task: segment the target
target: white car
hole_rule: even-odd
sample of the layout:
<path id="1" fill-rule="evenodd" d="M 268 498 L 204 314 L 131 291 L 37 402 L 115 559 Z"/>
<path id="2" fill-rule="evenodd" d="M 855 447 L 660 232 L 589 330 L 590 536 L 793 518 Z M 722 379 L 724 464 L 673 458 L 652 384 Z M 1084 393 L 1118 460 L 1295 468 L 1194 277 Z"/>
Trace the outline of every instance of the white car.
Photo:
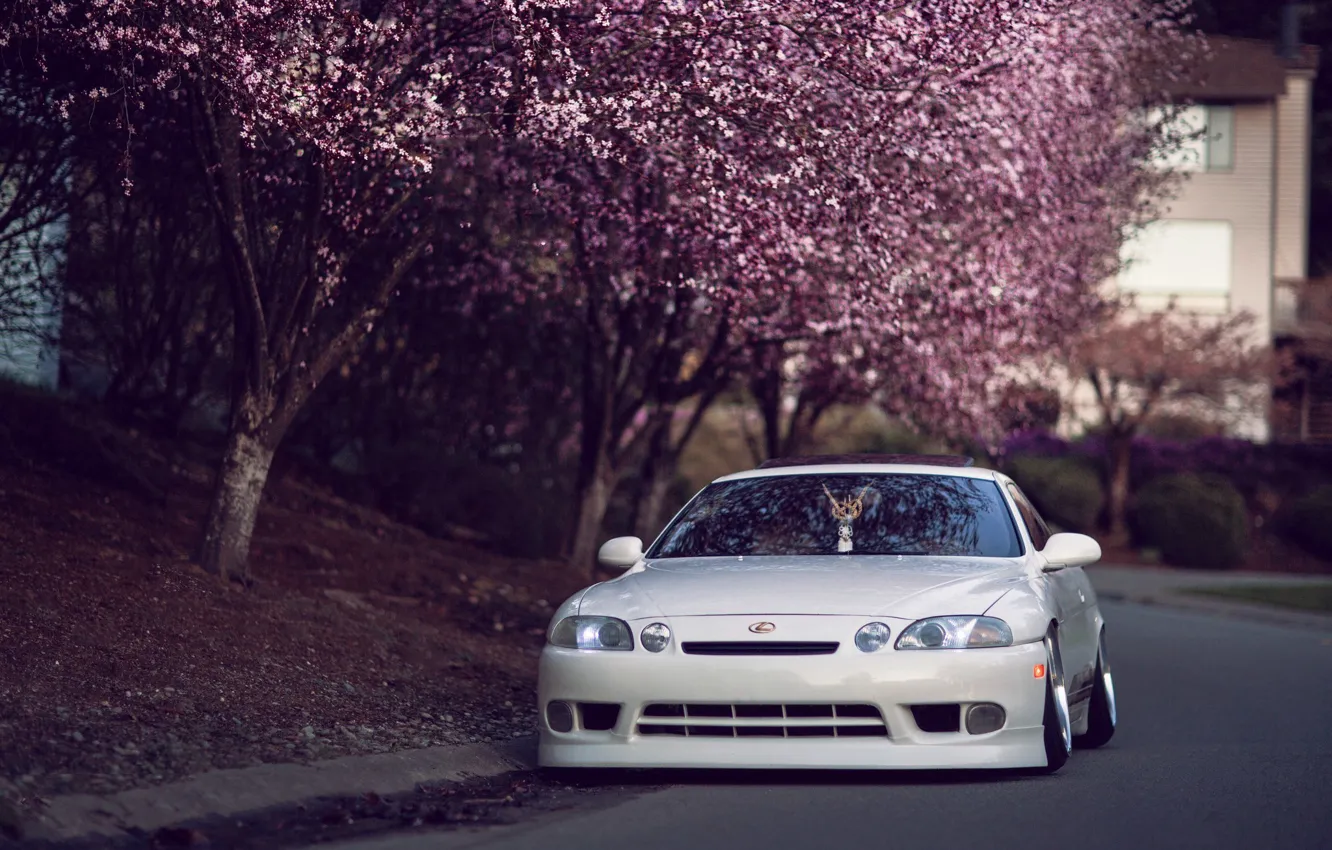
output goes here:
<path id="1" fill-rule="evenodd" d="M 1092 748 L 1108 742 L 1116 727 L 1115 697 L 1098 600 L 1082 568 L 1100 559 L 1100 546 L 1084 534 L 1052 533 L 1011 479 L 952 456 L 850 456 L 769 461 L 758 469 L 720 478 L 697 493 L 644 554 L 639 538 L 621 536 L 602 545 L 599 562 L 626 573 L 583 590 L 561 605 L 549 626 L 539 674 L 540 765 L 551 767 L 830 768 L 1061 768 L 1076 741 Z"/>

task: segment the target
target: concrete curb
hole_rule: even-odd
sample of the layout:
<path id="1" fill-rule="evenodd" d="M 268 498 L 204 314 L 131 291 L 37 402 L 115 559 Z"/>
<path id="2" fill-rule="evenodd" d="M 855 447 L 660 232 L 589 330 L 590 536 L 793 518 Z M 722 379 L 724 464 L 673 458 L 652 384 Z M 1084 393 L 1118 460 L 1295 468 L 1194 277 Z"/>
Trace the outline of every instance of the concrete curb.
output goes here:
<path id="1" fill-rule="evenodd" d="M 1098 591 L 1098 599 L 1172 608 L 1203 614 L 1270 624 L 1303 628 L 1332 634 L 1332 615 L 1298 611 L 1255 603 L 1249 603 L 1175 593 L 1131 593 L 1111 591 Z"/>
<path id="2" fill-rule="evenodd" d="M 209 817 L 232 816 L 280 807 L 293 807 L 319 798 L 356 796 L 370 792 L 383 795 L 412 791 L 420 784 L 448 783 L 536 768 L 536 739 L 534 735 L 498 744 L 475 744 L 434 747 L 384 754 L 345 757 L 306 765 L 282 764 L 208 772 L 170 785 L 134 789 L 107 796 L 71 795 L 54 798 L 35 816 L 22 824 L 23 840 L 59 842 L 122 837 L 130 830 L 152 831 Z"/>

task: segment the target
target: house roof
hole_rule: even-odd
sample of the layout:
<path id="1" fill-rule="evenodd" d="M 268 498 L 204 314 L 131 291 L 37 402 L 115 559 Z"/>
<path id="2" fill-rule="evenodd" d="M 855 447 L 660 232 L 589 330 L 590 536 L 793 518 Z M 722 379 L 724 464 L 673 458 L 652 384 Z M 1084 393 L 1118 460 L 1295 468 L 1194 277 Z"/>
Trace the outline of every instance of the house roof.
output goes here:
<path id="1" fill-rule="evenodd" d="M 1319 48 L 1311 45 L 1300 45 L 1293 58 L 1281 57 L 1277 43 L 1268 40 L 1213 36 L 1206 36 L 1207 53 L 1198 60 L 1188 74 L 1170 86 L 1170 95 L 1183 99 L 1214 100 L 1269 100 L 1285 94 L 1287 75 L 1292 71 L 1316 72 L 1319 64 Z"/>

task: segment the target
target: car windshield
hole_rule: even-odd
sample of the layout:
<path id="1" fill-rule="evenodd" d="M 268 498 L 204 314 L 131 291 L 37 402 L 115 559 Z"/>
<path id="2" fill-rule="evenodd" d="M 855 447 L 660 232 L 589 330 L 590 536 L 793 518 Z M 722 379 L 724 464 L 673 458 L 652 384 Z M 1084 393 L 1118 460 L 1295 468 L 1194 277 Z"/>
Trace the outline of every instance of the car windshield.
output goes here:
<path id="1" fill-rule="evenodd" d="M 798 474 L 749 478 L 711 484 L 701 492 L 669 526 L 649 556 L 653 558 L 839 554 L 1018 557 L 1022 549 L 1012 518 L 995 481 L 951 475 L 881 473 L 877 474 Z"/>

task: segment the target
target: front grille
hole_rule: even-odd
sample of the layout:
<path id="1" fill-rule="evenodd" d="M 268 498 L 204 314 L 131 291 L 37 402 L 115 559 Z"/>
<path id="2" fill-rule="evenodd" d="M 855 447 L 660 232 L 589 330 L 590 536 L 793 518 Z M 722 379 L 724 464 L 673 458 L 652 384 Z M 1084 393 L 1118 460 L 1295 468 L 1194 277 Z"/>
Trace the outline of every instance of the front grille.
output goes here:
<path id="1" fill-rule="evenodd" d="M 888 737 L 888 731 L 880 710 L 871 704 L 779 704 L 757 703 L 720 704 L 652 703 L 644 708 L 636 730 L 642 735 L 672 735 L 686 737 Z"/>
<path id="2" fill-rule="evenodd" d="M 687 641 L 682 644 L 684 654 L 713 655 L 824 655 L 834 653 L 839 646 L 839 642 L 751 641 L 715 641 L 709 642 Z"/>

